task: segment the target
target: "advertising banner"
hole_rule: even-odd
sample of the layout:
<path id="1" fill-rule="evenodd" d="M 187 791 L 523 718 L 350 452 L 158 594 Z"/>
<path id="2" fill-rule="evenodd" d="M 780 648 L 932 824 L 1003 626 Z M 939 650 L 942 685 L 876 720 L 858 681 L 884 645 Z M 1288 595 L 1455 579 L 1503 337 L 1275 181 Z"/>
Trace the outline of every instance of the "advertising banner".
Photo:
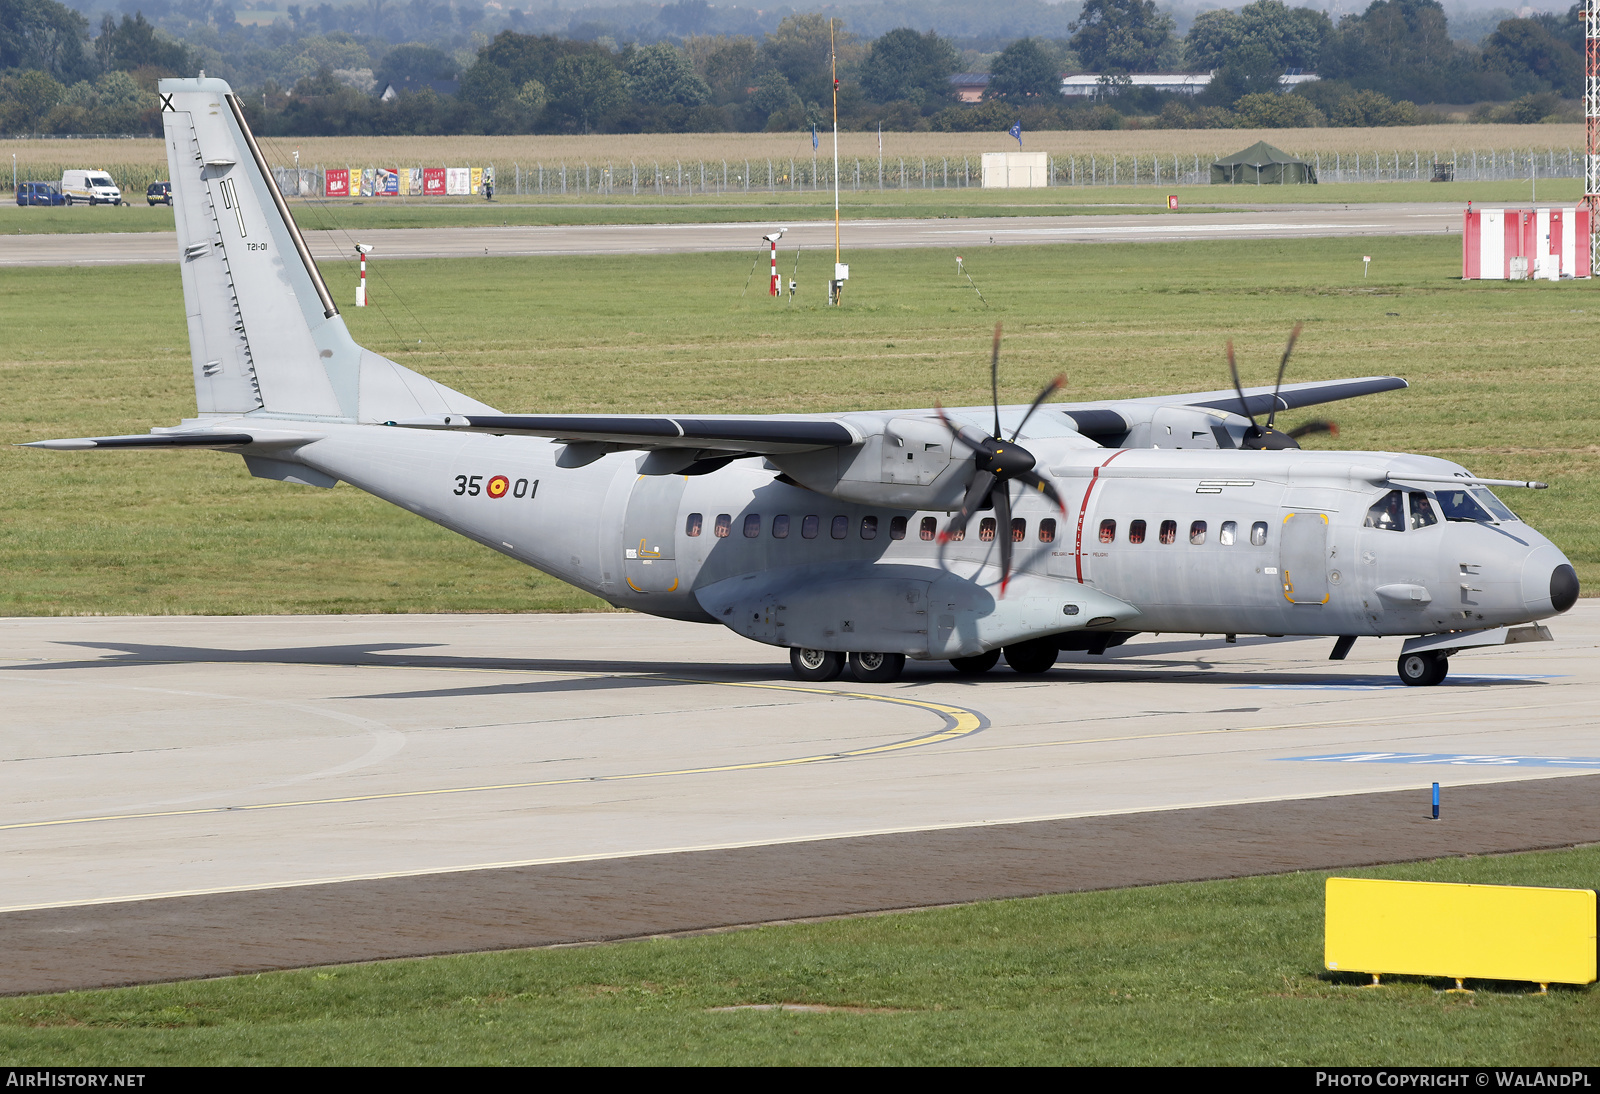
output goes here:
<path id="1" fill-rule="evenodd" d="M 446 168 L 421 168 L 423 181 L 422 193 L 427 196 L 444 196 L 446 192 Z"/>
<path id="2" fill-rule="evenodd" d="M 400 192 L 400 184 L 398 172 L 392 168 L 378 168 L 375 190 L 375 196 L 398 196 Z"/>
<path id="3" fill-rule="evenodd" d="M 467 196 L 471 194 L 470 168 L 460 167 L 462 168 L 446 168 L 446 194 L 454 196 Z"/>
<path id="4" fill-rule="evenodd" d="M 471 168 L 470 193 L 476 195 L 482 193 L 483 175 L 483 169 L 479 168 Z"/>
<path id="5" fill-rule="evenodd" d="M 350 196 L 348 169 L 327 169 L 325 173 L 325 196 L 330 198 Z"/>
<path id="6" fill-rule="evenodd" d="M 421 168 L 402 169 L 402 193 L 409 195 L 419 195 L 423 193 L 423 176 Z"/>
<path id="7" fill-rule="evenodd" d="M 376 181 L 376 171 L 372 168 L 365 168 L 360 170 L 360 197 L 370 197 L 374 196 Z M 351 169 L 354 178 L 355 169 Z"/>

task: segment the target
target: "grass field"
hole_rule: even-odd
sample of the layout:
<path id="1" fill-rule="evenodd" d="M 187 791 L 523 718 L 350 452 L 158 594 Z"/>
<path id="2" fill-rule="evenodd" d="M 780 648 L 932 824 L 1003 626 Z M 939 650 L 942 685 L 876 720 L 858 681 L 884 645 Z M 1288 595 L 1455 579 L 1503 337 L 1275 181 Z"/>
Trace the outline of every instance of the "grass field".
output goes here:
<path id="1" fill-rule="evenodd" d="M 651 161 L 811 157 L 811 132 L 775 133 L 649 134 L 577 136 L 263 137 L 260 142 L 271 164 L 292 164 L 298 151 L 301 165 L 513 164 Z M 1025 149 L 1061 155 L 1228 154 L 1263 140 L 1287 151 L 1317 153 L 1467 152 L 1471 149 L 1585 148 L 1585 129 L 1581 123 L 1542 125 L 1440 125 L 1388 128 L 1329 128 L 1261 130 L 1116 130 L 1030 131 L 1024 134 Z M 7 141 L 7 150 L 16 153 L 22 177 L 52 177 L 28 174 L 32 165 L 110 166 L 114 164 L 165 164 L 166 158 L 160 138 L 98 140 L 43 139 Z M 1016 149 L 1016 143 L 1004 132 L 932 133 L 884 133 L 885 156 L 961 156 Z M 840 156 L 877 158 L 877 132 L 842 132 L 839 137 Z M 832 155 L 832 133 L 821 133 L 821 155 Z"/>
<path id="2" fill-rule="evenodd" d="M 1447 982 L 1395 977 L 1379 988 L 1360 987 L 1363 977 L 1322 973 L 1322 874 L 1305 874 L 1035 898 L 864 918 L 609 945 L 403 961 L 139 988 L 0 1000 L 0 1055 L 13 1065 L 308 1064 L 847 1064 L 1498 1065 L 1594 1066 L 1600 1059 L 1600 993 L 1591 986 L 1533 995 L 1528 984 L 1487 983 L 1470 995 L 1443 994 Z M 1589 888 L 1600 871 L 1600 847 L 1339 872 L 1344 876 Z M 762 1004 L 812 1004 L 828 1011 L 717 1010 Z"/>
<path id="3" fill-rule="evenodd" d="M 1467 183 L 1329 183 L 1316 186 L 1251 187 L 1197 186 L 1058 188 L 1028 190 L 936 189 L 842 191 L 841 216 L 846 220 L 900 217 L 1049 216 L 1118 213 L 1167 214 L 1166 195 L 1178 195 L 1181 214 L 1291 204 L 1363 204 L 1377 202 L 1442 202 L 1525 205 L 1536 195 L 1540 205 L 1577 203 L 1582 197 L 1581 179 L 1540 179 L 1535 195 L 1526 181 Z M 291 199 L 291 205 L 302 228 L 361 229 L 517 225 L 742 222 L 766 223 L 832 219 L 832 193 L 781 191 L 774 193 L 678 196 L 582 195 L 546 197 L 498 195 L 492 204 L 480 198 Z M 140 203 L 122 208 L 0 206 L 0 249 L 10 235 L 173 231 L 173 211 Z"/>
<path id="4" fill-rule="evenodd" d="M 1442 237 L 961 249 L 989 307 L 956 275 L 952 252 L 917 250 L 855 253 L 845 308 L 818 307 L 831 255 L 806 253 L 799 264 L 800 304 L 771 303 L 758 276 L 741 300 L 753 255 L 408 261 L 373 265 L 372 307 L 345 313 L 358 341 L 507 411 L 770 412 L 947 405 L 987 401 L 988 334 L 997 317 L 1006 323 L 1002 399 L 1026 403 L 1048 376 L 1065 371 L 1071 400 L 1225 388 L 1224 340 L 1235 338 L 1247 382 L 1269 383 L 1288 328 L 1306 322 L 1291 380 L 1396 373 L 1414 388 L 1289 417 L 1330 413 L 1344 426 L 1338 447 L 1428 452 L 1459 460 L 1482 475 L 1548 480 L 1551 490 L 1507 492 L 1508 502 L 1570 554 L 1589 593 L 1600 583 L 1599 367 L 1589 345 L 1600 310 L 1593 283 L 1460 282 L 1458 237 Z M 518 611 L 600 607 L 600 602 L 344 486 L 327 492 L 250 478 L 235 456 L 207 453 L 52 453 L 4 447 L 0 614 Z M 193 385 L 176 267 L 0 270 L 9 308 L 0 349 L 4 440 L 139 432 L 193 413 Z M 355 269 L 334 263 L 324 269 L 340 300 L 354 292 Z M 1371 279 L 1362 279 L 1361 254 L 1373 255 Z"/>

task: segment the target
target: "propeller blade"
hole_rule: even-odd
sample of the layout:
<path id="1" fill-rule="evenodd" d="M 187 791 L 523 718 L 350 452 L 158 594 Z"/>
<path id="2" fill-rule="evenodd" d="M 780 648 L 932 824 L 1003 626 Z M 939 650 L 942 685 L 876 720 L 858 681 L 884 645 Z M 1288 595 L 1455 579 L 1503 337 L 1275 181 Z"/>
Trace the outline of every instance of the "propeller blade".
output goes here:
<path id="1" fill-rule="evenodd" d="M 996 518 L 996 537 L 999 543 L 1002 575 L 1000 595 L 1004 597 L 1012 571 L 1013 547 L 1011 528 L 1010 484 L 1000 483 L 993 497 Z"/>
<path id="2" fill-rule="evenodd" d="M 989 440 L 980 436 L 967 434 L 963 429 L 949 420 L 941 406 L 936 406 L 936 413 L 940 420 L 955 438 L 976 452 L 985 453 L 989 451 Z"/>
<path id="3" fill-rule="evenodd" d="M 1021 432 L 1035 411 L 1057 390 L 1063 386 L 1065 379 L 1064 375 L 1058 375 L 1040 392 L 1014 431 L 1010 439 L 1014 442 Z"/>
<path id="4" fill-rule="evenodd" d="M 1015 476 L 1016 480 L 1034 488 L 1052 500 L 1065 515 L 1066 509 L 1064 500 L 1049 479 L 1035 471 L 1028 471 Z"/>
<path id="5" fill-rule="evenodd" d="M 1304 324 L 1297 321 L 1292 330 L 1280 362 L 1280 367 L 1274 389 L 1272 406 L 1267 422 L 1266 427 L 1269 431 L 1273 426 L 1278 406 L 1278 396 L 1288 361 Z"/>
<path id="6" fill-rule="evenodd" d="M 1339 430 L 1337 424 L 1331 421 L 1317 420 L 1305 423 L 1289 431 L 1287 435 L 1297 440 L 1302 437 L 1325 432 L 1334 437 L 1338 436 Z"/>
<path id="7" fill-rule="evenodd" d="M 997 321 L 994 334 L 991 363 L 991 381 L 994 412 L 994 427 L 993 436 L 998 440 L 1001 436 L 998 412 L 998 362 L 1002 333 L 1001 323 Z"/>
<path id="8" fill-rule="evenodd" d="M 989 471 L 977 471 L 963 500 L 961 509 L 940 536 L 940 543 L 947 542 L 960 532 L 964 532 L 973 514 L 979 510 L 984 499 L 994 487 L 997 478 Z"/>
<path id="9" fill-rule="evenodd" d="M 1233 384 L 1237 393 L 1242 414 L 1249 418 L 1256 433 L 1260 432 L 1259 427 L 1253 415 L 1243 394 L 1238 371 L 1236 364 L 1232 340 L 1230 338 L 1226 345 L 1226 352 Z"/>

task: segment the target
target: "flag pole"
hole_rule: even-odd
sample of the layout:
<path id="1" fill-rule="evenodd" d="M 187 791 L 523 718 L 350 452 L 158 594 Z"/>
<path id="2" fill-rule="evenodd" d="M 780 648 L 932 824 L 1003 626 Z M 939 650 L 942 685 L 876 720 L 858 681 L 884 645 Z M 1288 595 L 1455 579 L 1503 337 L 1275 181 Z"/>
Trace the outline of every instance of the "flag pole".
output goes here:
<path id="1" fill-rule="evenodd" d="M 830 58 L 833 92 L 833 133 L 835 212 L 835 258 L 836 274 L 840 259 L 840 215 L 837 102 L 838 82 L 833 19 L 830 17 Z M 841 286 L 836 286 L 835 294 L 836 300 Z"/>

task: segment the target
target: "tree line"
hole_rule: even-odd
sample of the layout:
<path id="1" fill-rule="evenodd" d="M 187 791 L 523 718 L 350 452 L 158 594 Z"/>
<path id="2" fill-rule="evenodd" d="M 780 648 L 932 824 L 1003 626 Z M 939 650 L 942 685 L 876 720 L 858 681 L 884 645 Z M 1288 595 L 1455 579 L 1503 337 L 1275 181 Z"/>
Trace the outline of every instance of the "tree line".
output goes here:
<path id="1" fill-rule="evenodd" d="M 695 34 L 710 23 L 704 0 L 680 0 L 657 14 L 690 30 L 679 38 L 640 44 L 502 29 L 477 49 L 455 48 L 442 39 L 397 45 L 327 24 L 370 17 L 377 8 L 296 7 L 236 58 L 219 51 L 238 21 L 215 0 L 170 0 L 209 31 L 180 41 L 139 14 L 103 19 L 95 35 L 84 16 L 52 0 L 0 0 L 0 131 L 7 133 L 159 133 L 154 84 L 164 75 L 191 74 L 199 67 L 233 80 L 259 131 L 273 135 L 704 132 L 823 128 L 832 123 L 831 55 L 837 55 L 839 122 L 846 129 L 943 130 L 1109 128 L 1136 125 L 1175 128 L 1411 124 L 1429 117 L 1416 103 L 1476 104 L 1483 120 L 1536 121 L 1565 115 L 1583 87 L 1582 9 L 1503 20 L 1478 46 L 1453 40 L 1439 0 L 1380 0 L 1336 22 L 1320 11 L 1268 0 L 1199 14 L 1183 37 L 1153 0 L 1085 0 L 1060 37 L 1022 36 L 987 54 L 930 31 L 896 27 L 868 41 L 819 13 L 791 13 L 762 34 Z M 1213 80 L 1199 97 L 1164 95 L 1132 86 L 1131 73 L 1212 72 Z M 400 10 L 409 33 L 425 35 L 453 19 L 450 5 L 414 0 Z M 1067 101 L 1059 93 L 1062 72 L 1095 72 L 1101 79 L 1090 101 Z M 958 103 L 950 77 L 963 69 L 987 74 L 982 103 Z M 1317 73 L 1321 78 L 1284 95 L 1279 78 L 1286 72 Z M 239 82 L 245 71 L 280 73 L 251 86 Z"/>

